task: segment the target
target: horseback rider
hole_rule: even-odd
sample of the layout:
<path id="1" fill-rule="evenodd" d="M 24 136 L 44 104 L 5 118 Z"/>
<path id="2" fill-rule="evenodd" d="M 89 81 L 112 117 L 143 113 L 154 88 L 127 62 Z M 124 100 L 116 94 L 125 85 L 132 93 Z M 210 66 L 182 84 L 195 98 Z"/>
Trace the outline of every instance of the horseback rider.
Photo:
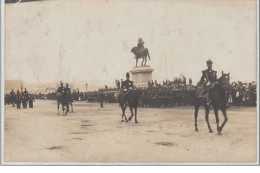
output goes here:
<path id="1" fill-rule="evenodd" d="M 202 75 L 201 79 L 199 83 L 203 85 L 205 90 L 204 93 L 206 94 L 207 102 L 206 104 L 209 105 L 210 100 L 209 97 L 209 93 L 211 89 L 215 86 L 217 79 L 217 71 L 215 71 L 212 69 L 212 65 L 213 63 L 210 59 L 206 62 L 207 64 L 208 69 L 207 69 L 203 71 L 202 70 Z"/>
<path id="2" fill-rule="evenodd" d="M 69 84 L 67 82 L 66 84 L 66 88 L 64 88 L 65 93 L 68 99 L 68 101 L 71 101 L 72 97 L 70 96 L 72 96 L 71 92 L 71 88 L 69 88 Z"/>
<path id="3" fill-rule="evenodd" d="M 64 90 L 63 84 L 61 80 L 60 82 L 60 87 L 58 87 L 57 91 L 57 95 L 61 95 L 61 94 Z"/>
<path id="4" fill-rule="evenodd" d="M 70 94 L 71 92 L 71 88 L 70 90 L 69 85 L 70 84 L 66 83 L 66 88 L 65 86 L 64 90 L 66 94 Z"/>
<path id="5" fill-rule="evenodd" d="M 142 38 L 138 38 L 138 40 L 137 47 L 141 49 L 144 49 L 144 40 L 143 42 Z"/>
<path id="6" fill-rule="evenodd" d="M 64 89 L 66 99 L 65 97 L 65 99 L 67 103 L 68 105 L 70 101 L 71 104 L 72 102 L 72 97 L 71 88 L 69 88 L 69 84 L 67 83 L 66 82 L 66 87 Z M 69 110 L 69 105 L 68 107 L 68 112 Z"/>
<path id="7" fill-rule="evenodd" d="M 133 81 L 129 80 L 130 76 L 129 72 L 127 72 L 126 75 L 126 80 L 124 81 L 123 82 L 121 86 L 121 89 L 124 91 L 129 91 L 133 89 Z"/>
<path id="8" fill-rule="evenodd" d="M 126 74 L 126 80 L 122 82 L 121 89 L 122 96 L 123 100 L 126 100 L 126 98 L 129 94 L 133 88 L 133 81 L 132 81 L 128 78 L 130 78 L 130 75 L 128 71 Z"/>

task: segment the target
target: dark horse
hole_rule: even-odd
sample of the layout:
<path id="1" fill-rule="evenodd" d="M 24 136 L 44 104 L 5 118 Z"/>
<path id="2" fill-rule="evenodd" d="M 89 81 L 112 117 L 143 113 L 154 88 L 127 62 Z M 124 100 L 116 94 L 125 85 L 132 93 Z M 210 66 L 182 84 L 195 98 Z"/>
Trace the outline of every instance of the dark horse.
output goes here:
<path id="1" fill-rule="evenodd" d="M 132 91 L 123 92 L 118 94 L 117 98 L 122 111 L 122 121 L 124 121 L 124 117 L 126 122 L 131 121 L 134 115 L 135 117 L 135 123 L 138 123 L 137 118 L 137 109 L 139 100 L 141 96 L 141 90 L 130 90 Z M 125 111 L 127 107 L 129 107 L 131 112 L 131 116 L 127 119 L 126 114 L 125 116 Z M 134 113 L 133 111 L 134 108 Z"/>
<path id="2" fill-rule="evenodd" d="M 145 66 L 147 61 L 147 57 L 148 55 L 150 61 L 150 57 L 149 52 L 147 48 L 143 48 L 133 47 L 131 50 L 132 53 L 134 53 L 136 60 L 136 67 L 138 63 L 138 59 L 142 58 L 143 60 L 141 63 L 142 67 L 143 65 Z"/>
<path id="3" fill-rule="evenodd" d="M 62 92 L 57 94 L 57 105 L 58 111 L 57 115 L 59 115 L 59 107 L 60 103 L 62 106 L 62 108 L 63 114 L 65 110 L 65 114 L 66 116 L 69 108 L 67 107 L 69 107 L 68 100 L 68 99 L 65 92 L 63 90 Z"/>
<path id="4" fill-rule="evenodd" d="M 222 70 L 222 75 L 217 81 L 214 87 L 209 91 L 210 93 L 210 100 L 214 109 L 214 112 L 216 120 L 217 125 L 218 135 L 221 135 L 221 132 L 224 126 L 228 120 L 226 112 L 226 108 L 227 98 L 226 93 L 229 88 L 229 72 L 228 74 L 224 74 Z M 201 87 L 197 86 L 195 90 L 193 99 L 194 103 L 195 111 L 194 115 L 195 117 L 195 131 L 198 131 L 197 122 L 199 108 L 200 106 L 204 106 L 205 110 L 205 117 L 208 127 L 210 133 L 213 133 L 209 121 L 209 116 L 210 106 L 205 103 L 207 102 L 205 97 L 198 97 L 201 90 Z M 221 126 L 219 126 L 219 121 L 218 112 L 219 108 L 221 110 L 224 117 L 224 120 Z"/>

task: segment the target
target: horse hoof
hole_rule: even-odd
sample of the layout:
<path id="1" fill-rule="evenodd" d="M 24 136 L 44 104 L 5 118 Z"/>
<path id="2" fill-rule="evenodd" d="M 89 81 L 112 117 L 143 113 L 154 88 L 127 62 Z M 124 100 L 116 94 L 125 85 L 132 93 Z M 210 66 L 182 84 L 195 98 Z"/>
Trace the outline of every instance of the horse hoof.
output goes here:
<path id="1" fill-rule="evenodd" d="M 222 134 L 219 130 L 218 135 L 222 135 Z"/>
<path id="2" fill-rule="evenodd" d="M 210 128 L 209 133 L 213 133 L 213 130 L 211 129 Z"/>
<path id="3" fill-rule="evenodd" d="M 196 129 L 194 130 L 197 132 L 200 130 Z"/>
<path id="4" fill-rule="evenodd" d="M 128 118 L 128 121 L 131 121 L 131 118 Z"/>
<path id="5" fill-rule="evenodd" d="M 138 121 L 135 121 L 135 123 L 138 123 Z"/>
<path id="6" fill-rule="evenodd" d="M 121 122 L 124 122 L 124 120 L 121 120 Z"/>

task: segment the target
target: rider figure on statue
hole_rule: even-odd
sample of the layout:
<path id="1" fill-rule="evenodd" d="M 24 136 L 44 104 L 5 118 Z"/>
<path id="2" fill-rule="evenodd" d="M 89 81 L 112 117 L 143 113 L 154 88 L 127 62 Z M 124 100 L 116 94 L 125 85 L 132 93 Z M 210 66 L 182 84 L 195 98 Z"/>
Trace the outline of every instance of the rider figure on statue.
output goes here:
<path id="1" fill-rule="evenodd" d="M 141 37 L 140 39 L 139 37 L 137 45 L 139 47 L 137 48 L 144 49 L 144 42 Z"/>
<path id="2" fill-rule="evenodd" d="M 203 85 L 205 90 L 204 93 L 206 94 L 207 102 L 207 103 L 205 104 L 210 105 L 210 101 L 209 94 L 210 90 L 216 85 L 217 79 L 217 71 L 215 71 L 212 69 L 212 65 L 213 63 L 210 59 L 205 63 L 207 63 L 208 69 L 207 69 L 203 71 L 202 70 L 202 75 L 201 79 L 199 83 Z"/>

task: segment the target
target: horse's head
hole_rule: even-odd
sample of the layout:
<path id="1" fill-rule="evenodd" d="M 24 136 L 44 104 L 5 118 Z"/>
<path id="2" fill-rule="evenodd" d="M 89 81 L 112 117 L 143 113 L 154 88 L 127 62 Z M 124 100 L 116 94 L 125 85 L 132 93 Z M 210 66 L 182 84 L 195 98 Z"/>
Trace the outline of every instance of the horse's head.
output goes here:
<path id="1" fill-rule="evenodd" d="M 230 74 L 229 76 L 230 73 L 226 74 L 222 71 L 222 75 L 221 76 L 218 80 L 219 85 L 225 90 L 228 90 L 230 86 L 229 82 L 230 78 Z"/>

